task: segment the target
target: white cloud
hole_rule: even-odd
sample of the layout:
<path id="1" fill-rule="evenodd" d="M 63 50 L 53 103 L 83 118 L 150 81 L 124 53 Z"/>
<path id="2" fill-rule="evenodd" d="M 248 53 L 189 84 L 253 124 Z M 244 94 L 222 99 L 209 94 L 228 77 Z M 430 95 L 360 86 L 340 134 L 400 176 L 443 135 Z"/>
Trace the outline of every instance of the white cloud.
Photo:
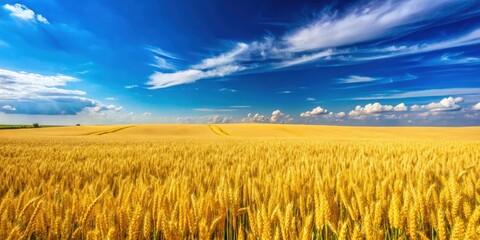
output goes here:
<path id="1" fill-rule="evenodd" d="M 312 117 L 324 114 L 327 114 L 328 112 L 327 110 L 322 108 L 323 107 L 318 106 L 310 111 L 307 111 L 300 114 L 301 117 Z"/>
<path id="2" fill-rule="evenodd" d="M 17 3 L 13 5 L 7 4 L 3 5 L 3 8 L 9 11 L 10 11 L 10 15 L 17 18 L 22 20 L 31 21 L 35 22 L 36 20 L 44 24 L 49 24 L 48 20 L 43 16 L 40 14 L 35 14 L 35 12 L 24 5 L 22 4 Z"/>
<path id="3" fill-rule="evenodd" d="M 104 99 L 111 101 L 116 101 L 117 99 L 113 97 L 108 97 Z"/>
<path id="4" fill-rule="evenodd" d="M 251 108 L 251 106 L 247 105 L 232 105 L 234 106 L 229 106 L 229 108 L 237 108 L 238 109 Z"/>
<path id="5" fill-rule="evenodd" d="M 469 33 L 440 41 L 410 45 L 390 46 L 381 48 L 377 48 L 357 50 L 353 50 L 349 54 L 354 54 L 360 52 L 369 52 L 371 56 L 363 57 L 356 57 L 354 56 L 347 60 L 355 62 L 375 60 L 396 57 L 429 52 L 434 51 L 453 48 L 455 47 L 475 45 L 480 43 L 480 28 L 477 28 Z"/>
<path id="6" fill-rule="evenodd" d="M 346 78 L 337 79 L 342 83 L 355 83 L 372 82 L 378 80 L 378 78 L 369 77 L 365 76 L 351 75 Z"/>
<path id="7" fill-rule="evenodd" d="M 224 108 L 196 108 L 193 110 L 203 112 L 228 112 L 237 111 L 236 109 Z"/>
<path id="8" fill-rule="evenodd" d="M 316 99 L 311 97 L 309 97 L 305 99 L 307 100 L 305 101 L 315 101 Z"/>
<path id="9" fill-rule="evenodd" d="M 124 87 L 127 89 L 137 88 L 139 86 L 137 85 L 128 85 Z"/>
<path id="10" fill-rule="evenodd" d="M 476 111 L 480 110 L 480 102 L 476 104 L 471 108 L 474 110 L 478 110 Z"/>
<path id="11" fill-rule="evenodd" d="M 277 109 L 278 110 L 276 110 L 272 112 L 272 116 L 270 118 L 270 122 L 275 123 L 288 123 L 293 121 L 293 118 Z"/>
<path id="12" fill-rule="evenodd" d="M 437 96 L 460 95 L 480 95 L 480 88 L 446 88 L 444 89 L 433 89 L 414 91 L 407 92 L 401 93 L 397 93 L 388 95 L 384 95 L 368 97 L 354 98 L 354 100 L 361 100 L 384 99 L 400 99 L 405 98 L 428 97 Z"/>
<path id="13" fill-rule="evenodd" d="M 96 106 L 88 108 L 89 109 L 93 112 L 98 112 L 96 113 L 103 111 L 107 111 L 109 110 L 117 112 L 120 111 L 124 110 L 124 108 L 120 106 L 112 105 L 97 104 Z"/>
<path id="14" fill-rule="evenodd" d="M 270 120 L 263 115 L 261 115 L 258 113 L 254 114 L 250 113 L 248 113 L 246 118 L 244 118 L 243 117 L 242 122 L 248 122 L 246 123 L 253 122 L 267 122 Z"/>
<path id="15" fill-rule="evenodd" d="M 358 106 L 353 110 L 349 112 L 349 116 L 350 116 L 354 117 L 363 115 L 376 114 L 389 111 L 391 111 L 395 108 L 391 105 L 383 105 L 377 102 L 372 104 L 370 103 L 364 106 L 365 107 Z"/>
<path id="16" fill-rule="evenodd" d="M 34 99 L 49 99 L 68 96 L 82 96 L 87 94 L 83 91 L 77 90 L 70 90 L 59 87 L 65 86 L 69 82 L 79 81 L 76 78 L 60 74 L 52 76 L 47 76 L 38 74 L 23 72 L 18 72 L 2 69 L 0 69 L 0 101 Z"/>
<path id="17" fill-rule="evenodd" d="M 400 112 L 404 111 L 408 111 L 408 107 L 403 103 L 401 103 L 397 105 L 393 108 L 393 111 Z"/>
<path id="18" fill-rule="evenodd" d="M 443 111 L 454 111 L 462 109 L 459 103 L 463 102 L 464 99 L 461 97 L 452 98 L 454 97 L 443 98 L 440 102 L 433 102 L 425 106 L 425 108 L 432 112 Z"/>
<path id="19" fill-rule="evenodd" d="M 237 45 L 234 49 L 229 52 L 221 54 L 218 56 L 210 58 L 203 59 L 200 64 L 198 64 L 191 67 L 194 69 L 208 69 L 226 65 L 231 64 L 237 61 L 239 56 L 240 55 L 244 53 L 249 49 L 249 45 L 244 43 L 237 43 Z"/>
<path id="20" fill-rule="evenodd" d="M 157 47 L 147 46 L 146 49 L 150 51 L 159 56 L 160 56 L 172 59 L 178 60 L 182 60 L 181 58 L 176 55 L 162 49 Z"/>
<path id="21" fill-rule="evenodd" d="M 467 57 L 461 56 L 464 54 L 462 53 L 445 53 L 440 57 L 438 61 L 434 61 L 434 64 L 439 64 L 437 63 L 444 64 L 479 64 L 480 62 L 480 58 L 474 57 Z"/>
<path id="22" fill-rule="evenodd" d="M 144 111 L 143 116 L 150 116 L 153 114 L 149 112 L 145 112 Z"/>
<path id="23" fill-rule="evenodd" d="M 284 91 L 277 92 L 280 94 L 289 94 L 292 92 L 288 90 Z"/>
<path id="24" fill-rule="evenodd" d="M 237 90 L 236 89 L 222 88 L 218 90 L 221 92 L 226 91 L 233 92 L 237 92 Z"/>
<path id="25" fill-rule="evenodd" d="M 411 111 L 421 111 L 423 109 L 422 106 L 415 104 L 416 105 L 412 105 L 410 108 Z"/>
<path id="26" fill-rule="evenodd" d="M 346 116 L 346 113 L 344 112 L 340 112 L 335 115 L 337 118 L 342 118 Z"/>
<path id="27" fill-rule="evenodd" d="M 149 65 L 161 69 L 165 69 L 174 70 L 175 68 L 176 67 L 169 63 L 168 64 L 167 60 L 159 56 L 154 56 L 154 63 Z"/>
<path id="28" fill-rule="evenodd" d="M 407 0 L 405 1 L 385 1 L 381 4 L 374 2 L 354 9 L 339 17 L 337 12 L 332 15 L 325 15 L 320 19 L 287 35 L 284 39 L 290 50 L 295 51 L 302 51 L 343 46 L 363 42 L 380 38 L 394 33 L 398 27 L 427 19 L 429 17 L 440 14 L 436 11 L 440 6 L 453 5 L 457 1 L 445 0 L 434 1 L 424 0 Z M 466 4 L 458 4 L 457 7 L 464 6 Z"/>
<path id="29" fill-rule="evenodd" d="M 271 122 L 276 122 L 280 120 L 283 116 L 284 116 L 286 115 L 279 110 L 276 110 L 272 112 L 272 115 L 270 119 L 271 119 Z"/>
<path id="30" fill-rule="evenodd" d="M 37 14 L 36 17 L 38 21 L 45 24 L 49 24 L 48 20 L 40 14 Z"/>
<path id="31" fill-rule="evenodd" d="M 11 106 L 12 105 L 5 105 L 0 109 L 8 111 L 16 111 L 16 108 Z"/>
<path id="32" fill-rule="evenodd" d="M 331 56 L 335 53 L 333 49 L 327 49 L 327 50 L 311 54 L 304 54 L 298 57 L 296 57 L 292 59 L 285 60 L 275 65 L 276 68 L 280 68 L 289 67 L 295 65 L 303 64 L 318 60 L 318 59 L 327 58 Z"/>
<path id="33" fill-rule="evenodd" d="M 360 62 L 420 53 L 461 46 L 466 46 L 480 43 L 480 27 L 466 34 L 442 40 L 435 39 L 426 44 L 424 40 L 412 45 L 387 46 L 383 40 L 389 37 L 395 37 L 418 31 L 436 24 L 442 20 L 462 19 L 464 11 L 474 5 L 474 1 L 468 1 L 440 0 L 436 1 L 424 0 L 405 0 L 403 1 L 371 1 L 342 12 L 324 13 L 323 17 L 279 37 L 269 35 L 257 41 L 234 43 L 234 47 L 223 51 L 218 55 L 201 59 L 197 63 L 178 71 L 172 73 L 156 72 L 151 75 L 147 84 L 151 85 L 150 89 L 164 88 L 182 84 L 191 83 L 201 79 L 223 77 L 236 74 L 247 69 L 252 72 L 273 71 L 280 68 L 320 61 L 327 66 L 331 64 L 333 66 L 353 64 Z M 178 59 L 176 56 L 161 49 L 150 47 L 146 48 L 162 58 L 156 65 L 168 69 L 167 61 L 163 58 Z M 345 83 L 368 82 L 382 79 L 360 76 L 351 76 L 351 78 L 343 79 Z M 372 44 L 351 47 L 351 45 L 364 42 L 366 43 L 373 40 L 378 40 Z"/>
<path id="34" fill-rule="evenodd" d="M 191 83 L 203 78 L 222 77 L 245 69 L 244 67 L 236 65 L 228 65 L 215 68 L 205 71 L 200 70 L 192 69 L 170 73 L 155 72 L 154 74 L 150 76 L 150 81 L 146 84 L 152 86 L 148 89 L 154 89 L 165 88 L 173 86 L 182 84 Z"/>
<path id="35" fill-rule="evenodd" d="M 11 70 L 0 69 L 0 104 L 9 103 L 5 105 L 15 104 L 16 113 L 21 114 L 40 114 L 63 115 L 74 115 L 80 112 L 84 109 L 87 111 L 96 112 L 111 110 L 116 111 L 122 110 L 124 108 L 114 105 L 103 105 L 98 101 L 85 97 L 86 91 L 66 89 L 67 83 L 79 81 L 79 79 L 73 77 L 60 74 L 54 75 L 44 75 L 32 73 L 11 71 Z"/>
<path id="36" fill-rule="evenodd" d="M 19 4 L 18 3 L 13 5 L 7 4 L 4 5 L 3 8 L 10 11 L 11 12 L 11 16 L 13 16 L 23 20 L 35 20 L 35 14 L 32 10 L 27 8 L 25 5 Z"/>

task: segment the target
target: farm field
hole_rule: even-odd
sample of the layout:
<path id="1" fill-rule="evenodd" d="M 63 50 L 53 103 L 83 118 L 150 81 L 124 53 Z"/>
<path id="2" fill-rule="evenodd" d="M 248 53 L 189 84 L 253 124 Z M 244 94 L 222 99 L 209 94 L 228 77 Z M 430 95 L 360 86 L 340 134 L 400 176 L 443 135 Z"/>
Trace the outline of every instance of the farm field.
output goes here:
<path id="1" fill-rule="evenodd" d="M 448 128 L 424 127 L 348 127 L 264 124 L 234 124 L 200 125 L 133 125 L 62 127 L 0 130 L 0 239 L 468 239 L 480 239 L 480 127 Z"/>

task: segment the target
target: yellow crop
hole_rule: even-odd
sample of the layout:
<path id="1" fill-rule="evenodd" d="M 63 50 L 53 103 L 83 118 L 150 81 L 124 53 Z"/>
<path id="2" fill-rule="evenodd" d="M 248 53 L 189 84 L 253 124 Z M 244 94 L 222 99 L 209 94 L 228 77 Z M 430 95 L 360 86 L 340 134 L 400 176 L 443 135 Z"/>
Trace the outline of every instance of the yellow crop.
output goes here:
<path id="1" fill-rule="evenodd" d="M 480 128 L 376 128 L 272 125 L 241 125 L 159 125 L 70 127 L 10 130 L 0 130 L 0 239 L 480 239 Z"/>

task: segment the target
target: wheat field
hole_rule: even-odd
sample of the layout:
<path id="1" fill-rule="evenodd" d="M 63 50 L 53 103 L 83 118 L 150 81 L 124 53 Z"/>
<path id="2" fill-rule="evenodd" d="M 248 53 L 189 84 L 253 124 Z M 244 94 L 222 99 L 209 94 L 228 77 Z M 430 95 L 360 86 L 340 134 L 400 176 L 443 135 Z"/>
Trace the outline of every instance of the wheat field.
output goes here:
<path id="1" fill-rule="evenodd" d="M 429 128 L 345 127 L 282 125 L 233 124 L 229 125 L 143 125 L 66 127 L 8 130 L 0 130 L 0 239 L 442 239 L 480 239 L 480 128 Z"/>

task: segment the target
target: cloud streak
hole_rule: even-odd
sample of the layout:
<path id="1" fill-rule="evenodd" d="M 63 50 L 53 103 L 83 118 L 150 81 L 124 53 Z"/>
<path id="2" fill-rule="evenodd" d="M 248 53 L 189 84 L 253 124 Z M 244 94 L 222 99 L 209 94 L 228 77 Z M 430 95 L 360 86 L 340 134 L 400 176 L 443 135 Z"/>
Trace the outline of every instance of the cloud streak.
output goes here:
<path id="1" fill-rule="evenodd" d="M 456 95 L 480 95 L 480 88 L 447 88 L 443 89 L 430 89 L 424 90 L 414 91 L 399 93 L 390 94 L 367 97 L 352 98 L 355 100 L 364 100 L 387 99 L 401 99 L 408 98 L 431 97 L 441 96 Z"/>

